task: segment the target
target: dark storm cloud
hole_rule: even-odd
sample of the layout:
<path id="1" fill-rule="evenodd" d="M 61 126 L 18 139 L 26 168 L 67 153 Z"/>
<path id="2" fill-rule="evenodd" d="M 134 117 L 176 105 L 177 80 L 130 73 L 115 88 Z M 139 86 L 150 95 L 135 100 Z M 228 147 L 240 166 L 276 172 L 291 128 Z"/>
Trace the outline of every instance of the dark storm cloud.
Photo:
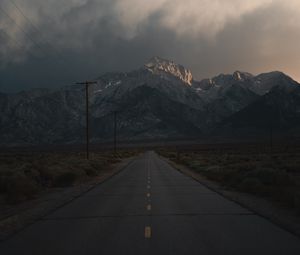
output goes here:
<path id="1" fill-rule="evenodd" d="M 300 1 L 266 0 L 232 0 L 228 1 L 216 0 L 155 0 L 151 1 L 131 0 L 74 0 L 66 1 L 54 0 L 45 2 L 36 0 L 14 0 L 35 25 L 38 31 L 10 4 L 8 0 L 2 0 L 0 6 L 18 25 L 13 23 L 0 9 L 0 91 L 13 91 L 35 87 L 55 87 L 81 80 L 96 77 L 107 71 L 126 71 L 137 68 L 155 54 L 183 64 L 192 70 L 196 78 L 209 77 L 222 72 L 232 72 L 238 69 L 256 73 L 279 69 L 287 72 L 295 78 L 300 79 L 297 72 L 300 66 L 298 47 L 300 36 Z"/>

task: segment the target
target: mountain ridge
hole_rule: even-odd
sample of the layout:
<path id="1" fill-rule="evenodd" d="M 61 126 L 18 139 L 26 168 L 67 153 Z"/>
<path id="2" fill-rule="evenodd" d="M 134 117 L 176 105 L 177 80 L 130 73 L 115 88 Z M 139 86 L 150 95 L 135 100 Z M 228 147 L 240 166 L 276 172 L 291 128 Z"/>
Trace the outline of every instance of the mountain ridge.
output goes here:
<path id="1" fill-rule="evenodd" d="M 169 78 L 171 77 L 167 75 L 170 75 L 176 77 L 183 82 L 191 86 L 193 81 L 193 76 L 190 70 L 172 61 L 158 57 L 157 56 L 152 58 L 148 61 L 148 62 L 144 64 L 144 68 L 154 74 L 161 75 L 165 78 Z"/>
<path id="2" fill-rule="evenodd" d="M 186 137 L 208 135 L 218 132 L 225 135 L 230 133 L 237 126 L 228 124 L 242 118 L 240 114 L 251 114 L 244 111 L 253 107 L 259 116 L 259 107 L 256 106 L 260 100 L 266 100 L 268 94 L 279 100 L 282 111 L 287 114 L 289 108 L 294 118 L 298 119 L 298 97 L 291 93 L 300 88 L 298 83 L 288 76 L 281 72 L 272 72 L 255 75 L 245 72 L 237 71 L 232 74 L 221 74 L 211 78 L 198 81 L 194 80 L 191 71 L 171 61 L 156 57 L 151 59 L 142 67 L 127 73 L 121 72 L 112 72 L 104 74 L 97 78 L 97 84 L 90 87 L 91 142 L 98 142 L 113 139 L 113 113 L 118 112 L 118 129 L 119 139 L 154 138 Z M 0 145 L 7 145 L 69 143 L 84 143 L 85 117 L 85 88 L 78 85 L 72 85 L 57 90 L 37 89 L 11 94 L 0 93 Z M 289 122 L 284 127 L 297 129 L 298 121 L 294 122 L 289 118 L 278 118 L 278 125 Z M 256 127 L 249 122 L 249 126 L 255 131 Z M 288 101 L 280 100 L 280 95 Z M 251 122 L 256 122 L 254 116 Z M 281 94 L 277 90 L 284 90 Z"/>

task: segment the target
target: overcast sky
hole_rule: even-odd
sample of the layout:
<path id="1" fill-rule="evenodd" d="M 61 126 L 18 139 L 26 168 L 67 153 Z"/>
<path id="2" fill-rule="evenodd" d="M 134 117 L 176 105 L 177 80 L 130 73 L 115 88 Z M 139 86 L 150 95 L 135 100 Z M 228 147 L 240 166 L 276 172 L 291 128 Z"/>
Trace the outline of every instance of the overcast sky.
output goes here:
<path id="1" fill-rule="evenodd" d="M 251 72 L 255 74 L 276 70 L 283 71 L 300 82 L 300 0 L 150 0 L 50 0 L 46 1 L 36 0 L 1 0 L 0 5 L 0 92 L 11 92 L 34 87 L 56 87 L 83 80 L 95 78 L 108 71 L 127 71 L 140 67 L 152 56 L 159 56 L 173 60 L 191 69 L 196 79 L 208 78 L 221 73 L 231 73 L 238 70 Z"/>

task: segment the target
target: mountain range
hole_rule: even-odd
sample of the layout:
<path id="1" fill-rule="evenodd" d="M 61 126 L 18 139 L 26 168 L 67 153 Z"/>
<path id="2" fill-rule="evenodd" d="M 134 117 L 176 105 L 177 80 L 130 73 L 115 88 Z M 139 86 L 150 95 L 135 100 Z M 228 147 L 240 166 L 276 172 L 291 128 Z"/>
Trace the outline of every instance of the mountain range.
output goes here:
<path id="1" fill-rule="evenodd" d="M 128 140 L 141 139 L 189 138 L 214 136 L 259 135 L 264 136 L 270 128 L 279 134 L 297 134 L 300 129 L 300 87 L 298 83 L 288 76 L 281 72 L 274 72 L 266 73 L 255 76 L 249 73 L 237 71 L 232 74 L 221 74 L 215 77 L 198 81 L 194 79 L 190 70 L 171 61 L 158 57 L 154 57 L 141 67 L 131 72 L 113 72 L 104 74 L 96 79 L 97 84 L 89 86 L 90 129 L 91 139 L 94 143 L 111 140 L 113 136 L 114 124 L 114 114 L 117 113 L 117 123 L 118 139 Z M 71 85 L 57 90 L 45 89 L 34 89 L 13 94 L 0 93 L 0 145 L 7 146 L 42 144 L 70 144 L 83 142 L 85 133 L 85 88 L 80 85 Z"/>

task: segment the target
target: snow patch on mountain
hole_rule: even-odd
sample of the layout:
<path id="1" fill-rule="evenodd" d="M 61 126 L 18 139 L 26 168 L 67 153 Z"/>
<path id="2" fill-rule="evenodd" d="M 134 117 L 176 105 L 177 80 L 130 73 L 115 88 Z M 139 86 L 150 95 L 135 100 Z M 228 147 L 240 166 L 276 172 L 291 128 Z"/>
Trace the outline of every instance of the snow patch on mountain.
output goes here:
<path id="1" fill-rule="evenodd" d="M 226 91 L 234 85 L 239 85 L 237 86 L 246 89 L 244 90 L 249 90 L 260 96 L 264 95 L 269 92 L 276 87 L 293 88 L 299 85 L 288 76 L 281 72 L 274 72 L 266 73 L 255 76 L 246 72 L 236 71 L 232 74 L 221 74 L 210 79 L 204 79 L 198 82 L 196 81 L 193 82 L 193 88 L 197 91 L 198 95 L 208 102 L 217 98 L 221 98 L 225 96 Z"/>
<path id="2" fill-rule="evenodd" d="M 154 74 L 160 75 L 162 78 L 166 78 L 166 79 L 170 78 L 170 75 L 176 77 L 185 83 L 191 86 L 193 81 L 193 77 L 191 71 L 187 69 L 182 66 L 177 64 L 172 61 L 160 58 L 161 57 L 155 57 L 151 59 L 143 66 L 147 69 L 147 70 Z"/>
<path id="3" fill-rule="evenodd" d="M 254 76 L 252 74 L 245 72 L 237 71 L 233 73 L 233 78 L 238 81 L 244 81 L 253 79 Z"/>
<path id="4" fill-rule="evenodd" d="M 120 80 L 118 81 L 114 81 L 116 82 L 111 81 L 104 87 L 107 88 L 108 88 L 112 86 L 116 86 L 121 84 L 123 82 Z"/>

